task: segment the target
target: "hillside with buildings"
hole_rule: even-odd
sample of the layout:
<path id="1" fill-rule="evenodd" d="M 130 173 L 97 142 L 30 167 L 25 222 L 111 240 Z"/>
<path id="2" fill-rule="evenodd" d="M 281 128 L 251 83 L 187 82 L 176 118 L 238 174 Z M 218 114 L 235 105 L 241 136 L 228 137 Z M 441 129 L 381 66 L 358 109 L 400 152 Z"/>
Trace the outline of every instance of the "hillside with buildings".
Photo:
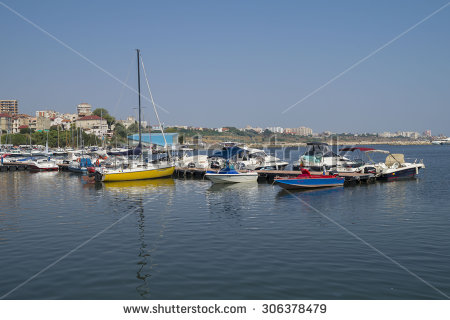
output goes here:
<path id="1" fill-rule="evenodd" d="M 180 125 L 171 125 L 164 128 L 165 132 L 178 134 L 174 143 L 199 145 L 227 141 L 234 141 L 256 145 L 272 145 L 276 144 L 297 145 L 312 141 L 329 141 L 331 137 L 336 137 L 342 143 L 355 144 L 359 143 L 368 144 L 386 143 L 405 144 L 420 144 L 429 143 L 434 138 L 429 130 L 422 133 L 407 131 L 372 133 L 336 133 L 325 131 L 320 133 L 314 132 L 312 128 L 301 126 L 294 128 L 284 128 L 279 126 L 265 127 L 253 127 L 249 125 L 244 128 L 238 128 L 231 126 L 217 128 L 199 127 Z M 62 113 L 52 110 L 41 110 L 35 111 L 34 115 L 19 113 L 19 104 L 17 100 L 0 100 L 0 135 L 14 135 L 27 134 L 43 132 L 52 129 L 63 132 L 82 132 L 86 137 L 93 136 L 86 139 L 93 143 L 100 141 L 108 143 L 127 144 L 135 138 L 131 135 L 138 133 L 138 126 L 135 118 L 130 116 L 123 120 L 117 120 L 105 109 L 101 108 L 93 109 L 89 103 L 81 103 L 74 107 L 75 113 Z M 158 135 L 162 129 L 156 126 L 148 128 L 145 120 L 142 124 L 143 132 Z M 16 136 L 16 141 L 24 141 L 23 137 Z M 70 138 L 74 133 L 70 133 Z M 6 141 L 4 137 L 1 141 Z M 441 134 L 438 138 L 442 138 Z"/>

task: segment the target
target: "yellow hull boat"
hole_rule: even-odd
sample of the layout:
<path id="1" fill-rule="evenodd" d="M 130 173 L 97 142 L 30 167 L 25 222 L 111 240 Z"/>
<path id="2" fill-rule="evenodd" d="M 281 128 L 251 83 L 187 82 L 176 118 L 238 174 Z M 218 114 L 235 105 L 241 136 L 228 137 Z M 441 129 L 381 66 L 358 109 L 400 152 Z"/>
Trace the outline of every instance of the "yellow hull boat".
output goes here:
<path id="1" fill-rule="evenodd" d="M 128 181 L 138 180 L 142 180 L 160 178 L 170 176 L 173 174 L 175 167 L 173 166 L 167 166 L 169 167 L 155 168 L 147 168 L 125 169 L 121 170 L 107 171 L 102 173 L 102 181 L 105 182 Z"/>

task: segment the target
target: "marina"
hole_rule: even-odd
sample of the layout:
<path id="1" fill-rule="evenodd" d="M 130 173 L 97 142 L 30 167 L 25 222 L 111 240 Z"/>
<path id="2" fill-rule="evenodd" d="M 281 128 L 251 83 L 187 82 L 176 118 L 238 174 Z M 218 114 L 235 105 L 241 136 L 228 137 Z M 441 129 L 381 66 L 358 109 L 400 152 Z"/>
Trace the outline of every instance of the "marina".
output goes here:
<path id="1" fill-rule="evenodd" d="M 450 310 L 450 224 L 450 131 L 448 123 L 450 94 L 449 61 L 450 1 L 409 1 L 405 3 L 369 1 L 336 2 L 330 1 L 228 1 L 224 2 L 148 1 L 8 1 L 0 1 L 3 42 L 0 111 L 0 319 L 9 319 L 181 319 L 409 319 L 447 320 Z"/>
<path id="2" fill-rule="evenodd" d="M 276 176 L 284 177 L 297 175 L 301 172 L 290 170 L 254 170 L 258 175 L 258 180 L 267 180 L 272 181 Z M 339 176 L 343 177 L 347 183 L 370 183 L 375 181 L 373 174 L 367 173 L 339 173 Z M 186 168 L 174 167 L 173 177 L 192 177 L 203 178 L 206 172 L 206 169 L 192 168 Z M 13 171 L 23 171 L 31 169 L 27 162 L 11 162 L 0 166 L 0 172 Z M 58 164 L 58 166 L 60 171 L 68 171 L 69 164 Z M 310 172 L 314 175 L 320 175 L 320 172 Z M 219 170 L 209 168 L 210 171 Z M 246 170 L 239 170 L 243 172 Z"/>
<path id="3" fill-rule="evenodd" d="M 39 277 L 11 295 L 11 299 L 93 299 L 100 297 L 107 299 L 186 299 L 225 299 L 229 298 L 256 299 L 270 295 L 275 299 L 299 298 L 360 299 L 376 298 L 391 299 L 440 299 L 439 294 L 353 238 L 309 207 L 311 206 L 419 274 L 441 290 L 450 290 L 448 274 L 448 219 L 446 179 L 450 173 L 440 165 L 450 156 L 450 150 L 436 149 L 432 146 L 391 147 L 392 152 L 423 158 L 428 167 L 415 179 L 390 182 L 362 183 L 355 186 L 308 190 L 285 190 L 265 179 L 255 183 L 215 184 L 201 176 L 191 178 L 190 173 L 203 171 L 180 167 L 170 178 L 116 182 L 91 182 L 88 175 L 62 171 L 54 172 L 10 171 L 1 173 L 0 195 L 2 203 L 0 210 L 1 231 L 0 246 L 2 251 L 0 285 L 6 291 L 91 237 L 118 220 L 124 218 L 100 237 L 53 267 L 44 277 Z M 291 164 L 304 151 L 292 151 Z"/>

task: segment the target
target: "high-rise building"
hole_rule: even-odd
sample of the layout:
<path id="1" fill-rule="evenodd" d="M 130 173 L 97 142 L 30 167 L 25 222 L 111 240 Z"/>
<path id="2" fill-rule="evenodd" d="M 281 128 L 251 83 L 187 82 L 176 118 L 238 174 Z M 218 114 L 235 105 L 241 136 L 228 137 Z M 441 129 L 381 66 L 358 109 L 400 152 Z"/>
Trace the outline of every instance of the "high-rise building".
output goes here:
<path id="1" fill-rule="evenodd" d="M 10 115 L 18 114 L 18 101 L 16 100 L 0 100 L 0 113 L 6 113 Z"/>

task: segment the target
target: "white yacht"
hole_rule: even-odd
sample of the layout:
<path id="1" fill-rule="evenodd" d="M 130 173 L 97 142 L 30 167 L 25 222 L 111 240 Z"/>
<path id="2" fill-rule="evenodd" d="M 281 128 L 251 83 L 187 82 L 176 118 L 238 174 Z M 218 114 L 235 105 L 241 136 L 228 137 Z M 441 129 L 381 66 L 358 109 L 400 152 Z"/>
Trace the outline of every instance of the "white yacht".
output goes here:
<path id="1" fill-rule="evenodd" d="M 354 162 L 360 163 L 359 171 L 358 172 L 371 173 L 380 180 L 395 180 L 408 178 L 412 178 L 418 175 L 420 169 L 424 169 L 425 167 L 423 160 L 418 161 L 417 159 L 412 162 L 405 162 L 404 154 L 393 154 L 388 151 L 370 148 L 360 147 L 352 147 L 340 149 L 345 152 L 352 151 L 352 152 L 359 151 L 365 154 L 368 160 L 367 161 L 359 160 Z M 384 162 L 375 162 L 370 155 L 377 154 L 387 154 L 386 158 Z"/>
<path id="2" fill-rule="evenodd" d="M 209 164 L 207 155 L 194 154 L 194 150 L 190 148 L 179 148 L 178 153 L 175 157 L 175 163 L 176 167 L 189 168 L 199 168 L 204 169 L 208 168 Z"/>
<path id="3" fill-rule="evenodd" d="M 225 142 L 221 150 L 214 153 L 209 157 L 210 161 L 210 166 L 213 168 L 219 168 L 223 167 L 224 163 L 223 159 L 229 159 L 236 164 L 236 167 L 240 169 L 257 170 L 283 170 L 289 163 L 278 158 L 267 154 L 264 150 L 253 148 L 249 148 L 245 146 L 239 147 L 237 143 Z"/>
<path id="4" fill-rule="evenodd" d="M 305 168 L 309 170 L 314 171 L 330 170 L 348 172 L 357 171 L 360 169 L 354 169 L 355 166 L 358 167 L 358 164 L 346 157 L 338 154 L 334 153 L 330 146 L 326 143 L 307 143 L 306 150 L 304 154 L 300 158 L 298 161 L 294 162 L 293 166 L 293 170 L 300 170 L 301 168 Z M 351 171 L 350 168 L 354 168 Z"/>
<path id="5" fill-rule="evenodd" d="M 56 171 L 58 170 L 58 166 L 55 160 L 51 160 L 50 158 L 46 158 L 44 159 L 39 159 L 32 161 L 28 162 L 28 166 L 33 170 L 48 171 Z"/>
<path id="6" fill-rule="evenodd" d="M 271 155 L 268 155 L 265 151 L 260 149 L 243 147 L 241 151 L 237 152 L 235 160 L 239 168 L 243 169 L 243 168 L 251 170 L 283 170 L 288 164 L 289 162 L 283 161 L 276 157 Z"/>

